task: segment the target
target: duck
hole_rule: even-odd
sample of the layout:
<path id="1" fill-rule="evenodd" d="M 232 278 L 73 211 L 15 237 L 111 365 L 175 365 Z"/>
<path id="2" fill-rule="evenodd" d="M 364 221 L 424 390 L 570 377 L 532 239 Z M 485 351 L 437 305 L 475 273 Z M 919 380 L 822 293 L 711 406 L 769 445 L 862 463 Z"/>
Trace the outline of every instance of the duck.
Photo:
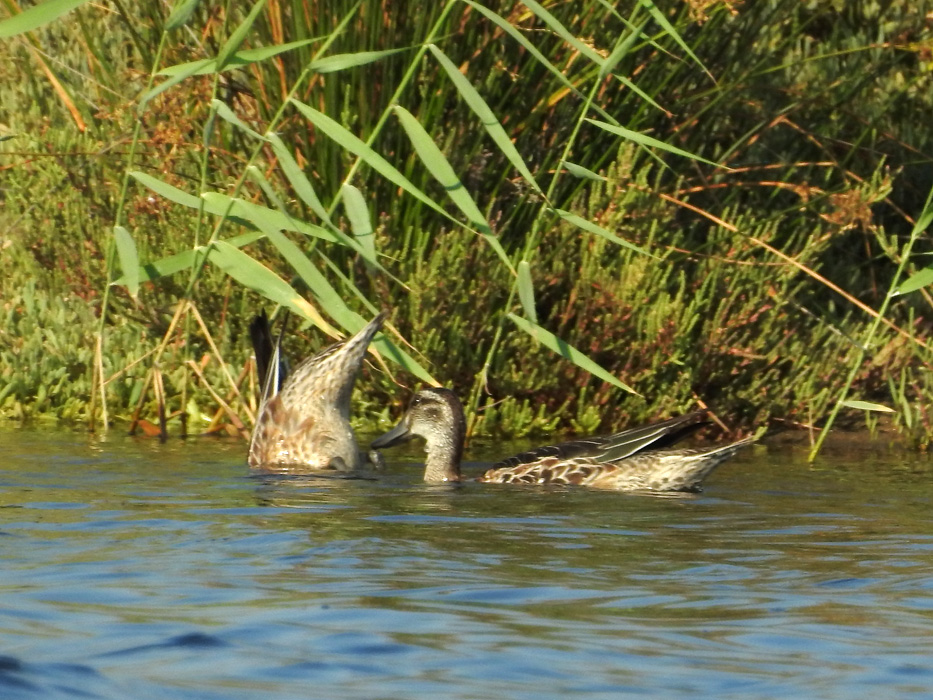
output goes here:
<path id="1" fill-rule="evenodd" d="M 281 332 L 276 342 L 272 343 L 268 320 L 264 313 L 254 318 L 249 327 L 263 387 L 258 416 L 252 432 L 248 454 L 248 464 L 255 472 L 305 474 L 326 470 L 355 474 L 363 470 L 366 461 L 361 455 L 349 419 L 351 393 L 369 345 L 388 315 L 384 310 L 349 339 L 332 345 L 306 359 L 289 372 L 281 356 Z"/>
<path id="2" fill-rule="evenodd" d="M 581 486 L 622 491 L 675 492 L 696 492 L 705 478 L 721 463 L 758 439 L 753 436 L 724 445 L 690 449 L 662 449 L 681 439 L 706 423 L 707 411 L 697 411 L 668 420 L 629 429 L 607 436 L 581 439 L 535 448 L 496 463 L 475 480 L 483 483 Z M 426 459 L 424 481 L 430 483 L 458 482 L 462 480 L 460 467 L 464 446 L 466 426 L 462 404 L 454 392 L 445 388 L 425 388 L 416 393 L 399 424 L 373 441 L 370 446 L 375 450 L 387 448 L 419 436 L 425 440 Z"/>

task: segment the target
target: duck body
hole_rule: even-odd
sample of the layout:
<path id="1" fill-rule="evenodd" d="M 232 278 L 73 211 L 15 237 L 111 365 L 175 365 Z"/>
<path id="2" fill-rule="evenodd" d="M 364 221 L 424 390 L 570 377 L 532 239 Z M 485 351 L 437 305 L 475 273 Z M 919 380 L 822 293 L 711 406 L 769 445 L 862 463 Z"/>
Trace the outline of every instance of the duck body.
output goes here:
<path id="1" fill-rule="evenodd" d="M 354 472 L 361 470 L 363 464 L 353 431 L 349 422 L 350 400 L 356 376 L 362 365 L 368 345 L 387 317 L 384 311 L 348 340 L 333 345 L 300 363 L 284 380 L 280 352 L 280 343 L 276 343 L 271 358 L 266 352 L 270 336 L 260 328 L 261 322 L 254 321 L 258 328 L 250 331 L 258 359 L 263 352 L 265 371 L 263 393 L 258 417 L 252 434 L 248 456 L 249 466 L 255 470 L 266 472 L 303 474 L 323 470 Z"/>
<path id="2" fill-rule="evenodd" d="M 614 490 L 637 491 L 697 491 L 702 481 L 720 464 L 742 448 L 753 443 L 755 438 L 747 438 L 728 445 L 708 448 L 669 450 L 650 450 L 634 454 L 616 462 L 607 463 L 591 457 L 563 459 L 552 457 L 543 457 L 536 462 L 517 466 L 488 469 L 477 481 L 489 483 L 546 484 L 573 485 Z"/>
<path id="3" fill-rule="evenodd" d="M 697 491 L 702 482 L 718 465 L 755 440 L 748 438 L 726 445 L 707 448 L 670 450 L 665 448 L 694 431 L 705 422 L 705 411 L 699 411 L 657 423 L 625 430 L 609 436 L 583 439 L 536 448 L 499 462 L 475 480 L 486 483 L 554 485 L 570 485 L 626 491 Z M 465 435 L 465 422 L 461 402 L 449 389 L 431 388 L 418 391 L 398 426 L 372 442 L 373 449 L 388 447 L 417 436 L 424 437 L 426 445 L 425 481 L 434 483 L 461 481 L 460 466 Z"/>

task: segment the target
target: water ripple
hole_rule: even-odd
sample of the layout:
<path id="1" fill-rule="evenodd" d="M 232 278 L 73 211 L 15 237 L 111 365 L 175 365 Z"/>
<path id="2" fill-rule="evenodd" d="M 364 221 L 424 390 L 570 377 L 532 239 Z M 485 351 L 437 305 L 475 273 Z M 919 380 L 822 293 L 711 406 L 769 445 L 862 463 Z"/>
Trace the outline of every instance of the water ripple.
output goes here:
<path id="1" fill-rule="evenodd" d="M 933 646 L 929 633 L 933 600 L 933 537 L 928 526 L 933 489 L 924 469 L 842 458 L 817 470 L 780 452 L 743 454 L 714 475 L 705 494 L 687 499 L 663 499 L 571 489 L 428 488 L 418 482 L 418 466 L 402 466 L 382 480 L 249 478 L 243 464 L 243 445 L 234 441 L 167 443 L 112 438 L 95 444 L 81 435 L 0 431 L 0 555 L 0 634 L 7 656 L 0 656 L 0 699 L 66 698 L 208 700 L 319 698 L 615 698 L 628 695 L 673 698 L 850 698 L 872 693 L 904 697 L 933 696 Z"/>

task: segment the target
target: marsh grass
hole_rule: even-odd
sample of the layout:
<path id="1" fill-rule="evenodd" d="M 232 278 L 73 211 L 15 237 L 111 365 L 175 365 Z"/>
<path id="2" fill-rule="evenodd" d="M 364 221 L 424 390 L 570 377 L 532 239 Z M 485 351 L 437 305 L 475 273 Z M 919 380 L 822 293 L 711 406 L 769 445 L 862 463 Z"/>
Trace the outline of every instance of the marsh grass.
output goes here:
<path id="1" fill-rule="evenodd" d="M 923 230 L 910 233 L 930 186 L 929 135 L 916 126 L 932 107 L 923 48 L 930 35 L 913 2 L 837 9 L 782 0 L 747 7 L 728 3 L 683 3 L 659 11 L 643 5 L 444 2 L 422 6 L 333 1 L 244 5 L 133 17 L 86 6 L 1 48 L 23 80 L 0 79 L 0 121 L 14 138 L 0 143 L 4 172 L 0 236 L 7 246 L 3 287 L 9 344 L 0 373 L 0 412 L 147 421 L 187 429 L 246 430 L 254 407 L 244 328 L 255 308 L 276 302 L 304 320 L 287 350 L 296 358 L 357 327 L 380 307 L 393 308 L 393 329 L 377 349 L 408 348 L 400 366 L 384 364 L 359 383 L 356 420 L 364 428 L 398 410 L 417 380 L 451 384 L 470 403 L 473 432 L 514 436 L 563 430 L 592 433 L 709 404 L 728 431 L 768 423 L 817 429 L 844 399 L 894 407 L 894 423 L 914 444 L 928 443 L 929 296 L 921 283 L 879 312 L 900 271 L 917 273 L 931 247 Z M 94 385 L 53 376 L 55 353 L 45 360 L 46 374 L 22 373 L 49 341 L 29 318 L 70 325 L 77 357 L 69 367 L 98 368 Z M 64 81 L 58 90 L 34 68 L 36 45 L 50 47 Z M 67 298 L 62 317 L 55 307 L 58 290 Z M 876 417 L 846 408 L 850 421 Z"/>

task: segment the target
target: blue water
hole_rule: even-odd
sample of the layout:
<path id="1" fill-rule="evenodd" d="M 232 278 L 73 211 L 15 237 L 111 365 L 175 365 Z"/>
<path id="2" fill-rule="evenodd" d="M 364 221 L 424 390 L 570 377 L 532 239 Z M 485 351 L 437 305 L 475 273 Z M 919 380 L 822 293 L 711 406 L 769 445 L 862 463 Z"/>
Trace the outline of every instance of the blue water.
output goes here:
<path id="1" fill-rule="evenodd" d="M 809 467 L 803 448 L 754 447 L 720 467 L 699 497 L 662 498 L 582 490 L 466 484 L 458 488 L 419 484 L 416 452 L 390 452 L 390 474 L 382 480 L 262 479 L 247 475 L 242 442 L 201 439 L 166 443 L 115 436 L 97 442 L 79 433 L 0 430 L 0 698 L 216 699 L 223 698 L 685 698 L 774 698 L 933 697 L 933 469 L 927 457 L 873 448 L 837 453 Z"/>

